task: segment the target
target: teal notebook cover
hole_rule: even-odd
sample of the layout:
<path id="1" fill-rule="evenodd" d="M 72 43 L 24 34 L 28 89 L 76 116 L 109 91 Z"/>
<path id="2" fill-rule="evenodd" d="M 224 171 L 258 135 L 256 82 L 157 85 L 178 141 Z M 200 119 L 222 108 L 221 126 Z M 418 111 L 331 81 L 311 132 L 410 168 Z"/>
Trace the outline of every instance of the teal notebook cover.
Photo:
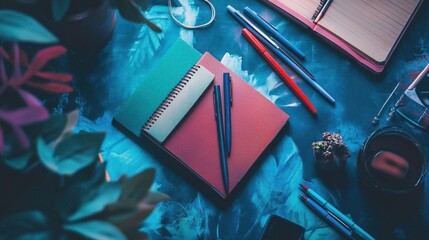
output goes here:
<path id="1" fill-rule="evenodd" d="M 127 100 L 125 104 L 113 118 L 136 136 L 140 136 L 142 127 L 151 116 L 157 109 L 164 99 L 168 96 L 171 91 L 186 74 L 197 62 L 201 58 L 202 54 L 200 53 L 181 39 L 179 38 L 169 49 L 154 68 L 146 76 L 142 81 L 141 85 L 137 88 L 131 97 Z"/>

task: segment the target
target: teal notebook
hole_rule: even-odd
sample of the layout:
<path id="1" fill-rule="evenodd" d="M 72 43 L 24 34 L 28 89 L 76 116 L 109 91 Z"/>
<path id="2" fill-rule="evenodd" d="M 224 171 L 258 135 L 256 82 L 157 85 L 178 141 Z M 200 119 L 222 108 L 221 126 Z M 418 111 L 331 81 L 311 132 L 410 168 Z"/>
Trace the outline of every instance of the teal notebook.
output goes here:
<path id="1" fill-rule="evenodd" d="M 135 92 L 115 116 L 114 119 L 119 122 L 135 135 L 139 136 L 143 131 L 160 143 L 164 141 L 189 111 L 214 79 L 214 75 L 202 66 L 196 64 L 202 55 L 192 47 L 179 38 L 170 48 L 160 60 L 158 65 L 147 75 Z"/>

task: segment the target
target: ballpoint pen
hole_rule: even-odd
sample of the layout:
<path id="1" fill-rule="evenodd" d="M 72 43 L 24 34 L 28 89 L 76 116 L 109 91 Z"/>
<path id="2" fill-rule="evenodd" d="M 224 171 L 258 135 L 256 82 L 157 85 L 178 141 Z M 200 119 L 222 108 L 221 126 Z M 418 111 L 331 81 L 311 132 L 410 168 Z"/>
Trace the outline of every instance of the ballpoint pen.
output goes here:
<path id="1" fill-rule="evenodd" d="M 353 237 L 353 233 L 347 228 L 342 224 L 325 209 L 320 206 L 314 201 L 312 199 L 302 195 L 300 195 L 300 198 L 307 206 L 321 217 L 330 224 L 338 231 L 345 236 L 350 239 L 354 239 Z"/>
<path id="2" fill-rule="evenodd" d="M 227 8 L 229 12 L 242 26 L 246 28 L 258 39 L 263 43 L 271 50 L 276 54 L 303 79 L 320 94 L 331 103 L 334 104 L 336 100 L 328 93 L 310 76 L 311 74 L 302 67 L 296 63 L 299 63 L 295 61 L 294 62 L 293 58 L 288 57 L 287 53 L 280 48 L 276 43 L 259 29 L 242 14 L 231 6 L 228 4 Z"/>
<path id="3" fill-rule="evenodd" d="M 280 46 L 275 40 L 271 38 L 261 30 L 239 11 L 232 7 L 233 6 L 228 5 L 227 8 L 228 12 L 244 27 L 248 29 L 256 36 L 257 36 L 259 40 L 265 43 L 273 51 L 282 58 L 282 60 L 298 73 L 300 75 L 308 77 L 306 78 L 314 79 L 314 77 L 302 64 L 286 51 L 282 48 Z"/>
<path id="4" fill-rule="evenodd" d="M 228 193 L 229 189 L 229 180 L 228 173 L 227 160 L 227 156 L 225 146 L 225 141 L 223 129 L 222 110 L 221 100 L 220 87 L 219 85 L 215 85 L 214 88 L 213 95 L 214 111 L 217 128 L 218 142 L 219 148 L 220 160 L 224 185 L 226 193 Z"/>
<path id="5" fill-rule="evenodd" d="M 302 190 L 306 192 L 313 201 L 317 203 L 320 207 L 327 210 L 328 211 L 343 223 L 348 226 L 353 233 L 357 235 L 360 239 L 369 240 L 376 240 L 356 224 L 348 217 L 346 216 L 333 206 L 324 199 L 318 194 L 314 191 L 308 187 L 302 184 L 300 184 Z"/>
<path id="6" fill-rule="evenodd" d="M 227 71 L 223 75 L 224 98 L 225 116 L 224 114 L 225 120 L 225 127 L 226 147 L 228 156 L 230 155 L 231 151 L 231 143 L 232 139 L 231 126 L 231 107 L 233 102 L 232 101 L 232 83 L 230 75 Z"/>
<path id="7" fill-rule="evenodd" d="M 305 56 L 303 52 L 293 45 L 279 33 L 278 29 L 276 28 L 266 20 L 253 10 L 246 6 L 244 9 L 245 13 L 247 13 L 251 18 L 257 22 L 265 29 L 271 34 L 284 46 L 288 47 L 291 51 L 292 52 L 304 60 Z"/>
<path id="8" fill-rule="evenodd" d="M 262 56 L 272 67 L 279 75 L 282 79 L 292 91 L 314 115 L 318 112 L 316 109 L 308 98 L 295 82 L 292 79 L 275 59 L 271 55 L 263 45 L 247 28 L 243 28 L 242 32 L 244 36 L 256 49 Z"/>

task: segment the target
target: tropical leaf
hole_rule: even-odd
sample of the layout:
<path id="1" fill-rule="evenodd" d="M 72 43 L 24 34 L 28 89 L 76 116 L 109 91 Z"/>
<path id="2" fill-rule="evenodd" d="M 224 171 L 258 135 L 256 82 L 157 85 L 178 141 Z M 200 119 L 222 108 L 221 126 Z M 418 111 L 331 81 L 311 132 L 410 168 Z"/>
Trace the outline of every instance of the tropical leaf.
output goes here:
<path id="1" fill-rule="evenodd" d="M 104 210 L 106 206 L 113 203 L 118 200 L 121 192 L 121 184 L 117 182 L 109 182 L 103 184 L 97 189 L 92 192 L 89 196 L 85 203 L 83 203 L 77 211 L 71 215 L 67 217 L 67 220 L 71 222 L 80 220 L 93 215 L 99 213 Z"/>
<path id="2" fill-rule="evenodd" d="M 134 5 L 131 1 L 118 1 L 111 6 L 117 7 L 121 16 L 130 21 L 140 23 L 145 23 L 150 28 L 154 31 L 158 33 L 162 31 L 159 27 L 144 17 L 139 7 Z"/>
<path id="3" fill-rule="evenodd" d="M 51 1 L 52 11 L 53 17 L 56 22 L 60 21 L 64 16 L 68 9 L 70 4 L 70 0 L 53 0 Z"/>
<path id="4" fill-rule="evenodd" d="M 67 174 L 73 174 L 84 167 L 95 161 L 105 135 L 104 133 L 80 133 L 64 137 L 62 141 L 58 143 L 54 151 L 50 150 L 44 141 L 40 137 L 37 141 L 37 148 L 40 159 L 45 166 L 57 173 L 62 175 Z"/>
<path id="5" fill-rule="evenodd" d="M 119 201 L 123 201 L 137 203 L 141 201 L 146 195 L 153 182 L 155 175 L 155 169 L 151 168 L 146 170 L 145 170 L 138 174 L 128 179 L 123 180 L 123 185 L 121 195 Z"/>
<path id="6" fill-rule="evenodd" d="M 33 18 L 29 16 L 22 13 L 11 10 L 0 10 L 0 39 L 4 41 L 15 42 L 26 42 L 41 43 L 45 44 L 58 42 L 57 36 L 55 36 L 48 30 L 42 25 Z"/>
<path id="7" fill-rule="evenodd" d="M 7 216 L 0 219 L 0 239 L 29 239 L 40 240 L 53 238 L 50 232 L 47 217 L 40 212 L 36 211 L 31 211 L 27 212 L 19 213 Z"/>
<path id="8" fill-rule="evenodd" d="M 62 55 L 67 52 L 67 49 L 62 46 L 58 45 L 50 47 L 41 50 L 36 54 L 31 63 L 28 67 L 27 71 L 23 74 L 21 78 L 12 83 L 16 86 L 24 83 L 27 81 L 33 76 L 42 68 L 44 67 L 49 60 L 56 58 Z"/>
<path id="9" fill-rule="evenodd" d="M 171 18 L 169 12 L 168 7 L 164 6 L 153 6 L 147 14 L 148 19 L 155 23 L 163 29 L 165 29 L 165 31 L 161 33 L 156 33 L 145 26 L 141 27 L 137 37 L 133 44 L 128 53 L 129 60 L 132 70 L 136 72 L 135 74 L 142 74 L 141 67 L 149 64 L 153 60 L 156 55 L 157 50 L 162 46 L 162 41 L 166 36 L 165 32 L 167 32 L 169 27 L 171 23 Z"/>
<path id="10" fill-rule="evenodd" d="M 89 239 L 93 239 L 116 240 L 126 240 L 127 238 L 113 225 L 107 222 L 98 220 L 91 221 L 82 222 L 67 224 L 63 226 L 64 230 L 73 232 L 85 237 Z"/>

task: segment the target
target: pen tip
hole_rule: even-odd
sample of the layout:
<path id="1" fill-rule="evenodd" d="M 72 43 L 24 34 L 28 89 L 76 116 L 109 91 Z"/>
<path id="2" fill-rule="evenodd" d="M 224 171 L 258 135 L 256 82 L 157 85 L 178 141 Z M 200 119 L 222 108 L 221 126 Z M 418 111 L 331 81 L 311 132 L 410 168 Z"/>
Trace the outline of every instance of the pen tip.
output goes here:
<path id="1" fill-rule="evenodd" d="M 307 199 L 307 197 L 303 195 L 300 195 L 300 199 L 306 201 Z"/>
<path id="2" fill-rule="evenodd" d="M 309 188 L 305 185 L 304 184 L 300 184 L 300 186 L 304 191 L 308 191 Z"/>

